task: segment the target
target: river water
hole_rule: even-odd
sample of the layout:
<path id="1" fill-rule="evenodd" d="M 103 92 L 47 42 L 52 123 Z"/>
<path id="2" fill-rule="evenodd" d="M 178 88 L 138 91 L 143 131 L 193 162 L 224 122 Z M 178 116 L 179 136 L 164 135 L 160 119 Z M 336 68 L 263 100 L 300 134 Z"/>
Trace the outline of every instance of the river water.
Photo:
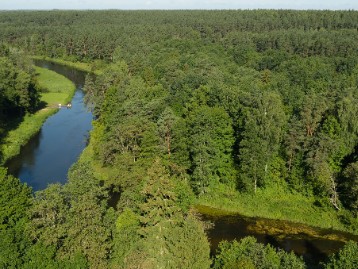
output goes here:
<path id="1" fill-rule="evenodd" d="M 27 145 L 22 148 L 20 154 L 16 157 L 10 160 L 6 165 L 8 168 L 9 173 L 19 178 L 22 182 L 26 182 L 35 191 L 45 189 L 49 183 L 65 183 L 67 179 L 67 174 L 70 167 L 74 164 L 85 147 L 87 143 L 89 132 L 91 129 L 92 115 L 87 109 L 83 101 L 84 93 L 82 90 L 84 83 L 86 73 L 69 68 L 64 66 L 43 61 L 35 61 L 36 66 L 47 68 L 63 75 L 75 83 L 76 87 L 76 91 L 72 101 L 72 106 L 70 109 L 62 108 L 55 114 L 48 118 L 42 127 L 39 133 L 30 140 Z"/>

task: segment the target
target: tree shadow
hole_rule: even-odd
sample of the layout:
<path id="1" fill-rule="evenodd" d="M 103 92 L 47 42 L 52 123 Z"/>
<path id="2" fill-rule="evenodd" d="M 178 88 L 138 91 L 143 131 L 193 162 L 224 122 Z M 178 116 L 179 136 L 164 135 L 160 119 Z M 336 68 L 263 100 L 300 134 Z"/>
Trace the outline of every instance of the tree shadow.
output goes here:
<path id="1" fill-rule="evenodd" d="M 327 259 L 327 254 L 323 252 L 318 248 L 311 242 L 308 240 L 305 241 L 305 246 L 307 250 L 307 252 L 303 255 L 303 259 L 305 262 L 307 266 L 307 268 L 313 269 L 317 268 L 321 268 L 320 265 L 320 263 L 326 261 Z"/>
<path id="2" fill-rule="evenodd" d="M 21 111 L 17 108 L 16 109 L 4 111 L 0 111 L 0 165 L 4 165 L 5 164 L 4 155 L 1 149 L 1 145 L 3 145 L 8 134 L 12 131 L 18 129 L 20 125 L 24 120 L 26 113 Z M 31 115 L 33 115 L 42 109 L 46 108 L 48 105 L 47 103 L 43 101 L 39 101 L 37 106 L 36 107 L 31 113 L 27 112 Z"/>
<path id="3" fill-rule="evenodd" d="M 0 115 L 0 146 L 3 145 L 5 139 L 9 132 L 18 128 L 21 123 L 24 119 L 24 115 L 5 115 L 7 116 L 2 115 L 1 117 Z M 3 165 L 4 163 L 4 156 L 2 150 L 0 150 L 0 164 Z"/>
<path id="4" fill-rule="evenodd" d="M 48 107 L 48 103 L 46 102 L 41 100 L 38 105 L 37 111 L 38 111 L 47 107 Z"/>

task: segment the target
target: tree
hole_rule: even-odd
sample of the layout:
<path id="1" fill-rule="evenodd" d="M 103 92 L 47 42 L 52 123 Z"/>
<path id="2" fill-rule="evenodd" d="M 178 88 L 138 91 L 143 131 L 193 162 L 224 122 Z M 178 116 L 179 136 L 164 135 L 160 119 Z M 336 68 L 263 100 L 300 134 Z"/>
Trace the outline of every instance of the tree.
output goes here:
<path id="1" fill-rule="evenodd" d="M 337 269 L 341 268 L 350 269 L 354 269 L 358 267 L 358 245 L 356 242 L 350 241 L 345 244 L 345 245 L 338 253 L 333 255 L 330 257 L 328 262 L 324 266 L 325 268 L 330 269 Z"/>
<path id="2" fill-rule="evenodd" d="M 34 73 L 30 66 L 31 65 L 20 65 L 20 63 L 16 63 L 17 57 L 25 57 L 23 54 L 12 59 L 4 57 L 0 57 L 0 117 L 6 116 L 9 117 L 16 115 L 22 115 L 27 112 L 34 112 L 38 108 L 39 102 L 39 94 L 36 88 L 34 78 Z"/>
<path id="3" fill-rule="evenodd" d="M 140 236 L 138 232 L 139 227 L 139 216 L 130 209 L 126 207 L 116 220 L 116 227 L 114 231 L 114 235 L 113 242 L 114 243 L 113 252 L 111 255 L 111 263 L 112 267 L 117 268 L 126 268 L 129 264 L 129 257 L 137 251 L 138 243 Z"/>
<path id="4" fill-rule="evenodd" d="M 23 258 L 30 244 L 30 241 L 26 229 L 29 221 L 27 212 L 31 205 L 31 189 L 26 185 L 21 183 L 18 179 L 6 174 L 6 170 L 0 167 L 0 268 L 19 268 L 23 262 Z"/>
<path id="5" fill-rule="evenodd" d="M 227 113 L 221 107 L 215 107 L 211 108 L 205 105 L 198 107 L 191 111 L 187 120 L 188 124 L 190 146 L 189 148 L 191 163 L 191 170 L 194 189 L 199 193 L 204 193 L 209 186 L 213 186 L 221 182 L 233 187 L 235 184 L 235 170 L 233 164 L 232 150 L 234 141 L 232 122 Z"/>
<path id="6" fill-rule="evenodd" d="M 282 139 L 284 126 L 286 123 L 286 118 L 281 98 L 276 92 L 264 92 L 260 93 L 254 92 L 248 94 L 244 100 L 244 107 L 242 112 L 243 122 L 242 130 L 240 134 L 239 151 L 240 177 L 242 186 L 246 189 L 256 191 L 257 187 L 263 186 L 270 182 L 268 176 L 271 163 L 274 157 L 278 155 L 279 146 Z"/>
<path id="7" fill-rule="evenodd" d="M 143 259 L 136 259 L 137 265 L 140 268 L 209 268 L 210 263 L 209 256 L 209 246 L 204 231 L 203 226 L 193 214 L 185 214 L 176 203 L 177 198 L 174 190 L 174 186 L 167 172 L 158 159 L 148 171 L 148 176 L 145 185 L 143 189 L 144 201 L 140 206 L 140 211 L 141 215 L 140 220 L 140 233 L 143 237 L 139 245 L 138 250 Z"/>
<path id="8" fill-rule="evenodd" d="M 112 247 L 110 242 L 113 219 L 111 209 L 107 210 L 106 197 L 106 193 L 104 189 L 94 177 L 88 164 L 81 163 L 74 166 L 69 174 L 69 181 L 64 187 L 58 184 L 50 185 L 47 189 L 37 192 L 33 202 L 34 206 L 31 209 L 31 225 L 30 229 L 32 237 L 35 243 L 34 247 L 34 253 L 36 253 L 41 249 L 47 249 L 53 252 L 52 258 L 48 257 L 55 262 L 61 264 L 67 261 L 83 264 L 87 264 L 91 268 L 107 268 L 107 261 L 111 247 Z"/>
<path id="9" fill-rule="evenodd" d="M 354 162 L 349 165 L 344 169 L 343 174 L 343 180 L 341 184 L 342 192 L 342 199 L 345 205 L 349 207 L 357 216 L 358 212 L 358 162 Z"/>
<path id="10" fill-rule="evenodd" d="M 252 237 L 246 237 L 238 241 L 234 240 L 234 242 L 222 241 L 219 246 L 218 254 L 215 256 L 213 268 L 218 269 L 220 268 L 225 269 L 237 268 L 256 269 L 276 268 L 279 269 L 288 268 L 286 269 L 295 268 L 306 268 L 306 267 L 302 259 L 296 256 L 292 253 L 287 253 L 281 250 L 277 251 L 270 245 L 266 246 L 260 243 L 257 243 L 256 239 Z"/>
<path id="11" fill-rule="evenodd" d="M 178 119 L 173 112 L 168 106 L 163 112 L 157 122 L 158 126 L 159 134 L 162 140 L 163 148 L 165 148 L 167 153 L 168 158 L 170 158 L 172 149 L 171 143 L 172 144 L 173 129 L 175 125 L 175 124 Z"/>

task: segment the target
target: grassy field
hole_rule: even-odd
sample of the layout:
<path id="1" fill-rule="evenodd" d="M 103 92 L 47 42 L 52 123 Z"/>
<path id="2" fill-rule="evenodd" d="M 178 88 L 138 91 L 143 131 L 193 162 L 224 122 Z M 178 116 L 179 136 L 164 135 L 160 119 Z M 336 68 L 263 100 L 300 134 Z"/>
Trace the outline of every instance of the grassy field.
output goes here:
<path id="1" fill-rule="evenodd" d="M 336 211 L 333 207 L 325 206 L 316 206 L 314 197 L 307 197 L 297 193 L 290 193 L 279 187 L 265 190 L 258 189 L 257 194 L 240 193 L 235 190 L 229 190 L 224 186 L 220 189 L 214 190 L 198 198 L 197 202 L 197 207 L 200 212 L 200 205 L 208 206 L 212 208 L 212 212 L 202 212 L 202 213 L 218 215 L 220 211 L 224 214 L 239 214 L 251 217 L 260 217 L 272 219 L 285 220 L 317 227 L 345 231 L 358 234 L 357 225 L 358 220 L 351 216 L 349 212 L 344 210 Z"/>
<path id="2" fill-rule="evenodd" d="M 19 154 L 22 146 L 24 146 L 29 140 L 32 137 L 40 130 L 46 119 L 57 111 L 57 106 L 59 103 L 64 104 L 70 101 L 75 91 L 75 85 L 69 80 L 63 76 L 58 74 L 55 72 L 42 68 L 36 68 L 38 83 L 41 88 L 45 89 L 45 93 L 42 93 L 41 101 L 46 102 L 47 106 L 33 114 L 25 116 L 21 122 L 20 121 L 14 130 L 12 125 L 8 127 L 7 133 L 2 142 L 0 149 L 3 155 L 1 162 L 2 164 L 13 157 Z"/>
<path id="3" fill-rule="evenodd" d="M 44 89 L 44 91 L 41 95 L 41 101 L 45 101 L 46 105 L 52 107 L 58 105 L 59 103 L 64 104 L 68 103 L 72 98 L 74 94 L 75 90 L 75 85 L 71 81 L 67 79 L 63 76 L 57 73 L 50 70 L 44 68 L 36 67 L 36 71 L 39 85 L 41 89 Z"/>

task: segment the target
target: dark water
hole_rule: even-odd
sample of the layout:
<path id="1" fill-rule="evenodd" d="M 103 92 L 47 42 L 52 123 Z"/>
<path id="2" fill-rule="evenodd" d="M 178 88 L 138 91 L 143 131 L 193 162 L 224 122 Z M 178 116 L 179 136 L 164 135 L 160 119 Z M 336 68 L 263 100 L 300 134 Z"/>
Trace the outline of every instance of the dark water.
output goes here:
<path id="1" fill-rule="evenodd" d="M 238 240 L 247 236 L 252 236 L 256 238 L 258 242 L 271 245 L 277 248 L 282 249 L 288 252 L 292 251 L 303 258 L 311 267 L 315 267 L 320 262 L 326 260 L 329 255 L 335 253 L 344 245 L 346 241 L 351 240 L 358 241 L 358 236 L 343 232 L 335 231 L 328 229 L 322 229 L 285 221 L 273 220 L 261 218 L 251 218 L 238 215 L 219 215 L 202 214 L 203 220 L 211 222 L 214 226 L 208 230 L 208 235 L 211 245 L 212 254 L 216 252 L 219 242 L 223 240 Z"/>
<path id="2" fill-rule="evenodd" d="M 67 173 L 72 164 L 74 164 L 85 147 L 88 139 L 89 132 L 91 129 L 92 115 L 86 108 L 83 101 L 84 94 L 82 90 L 85 79 L 85 73 L 64 66 L 43 61 L 37 61 L 34 63 L 38 66 L 50 69 L 65 76 L 74 82 L 77 89 L 72 100 L 72 109 L 62 108 L 55 114 L 46 120 L 39 133 L 32 138 L 27 145 L 22 148 L 20 154 L 6 164 L 8 168 L 9 173 L 19 178 L 22 182 L 26 182 L 35 191 L 46 188 L 49 183 L 65 183 L 67 179 Z"/>

